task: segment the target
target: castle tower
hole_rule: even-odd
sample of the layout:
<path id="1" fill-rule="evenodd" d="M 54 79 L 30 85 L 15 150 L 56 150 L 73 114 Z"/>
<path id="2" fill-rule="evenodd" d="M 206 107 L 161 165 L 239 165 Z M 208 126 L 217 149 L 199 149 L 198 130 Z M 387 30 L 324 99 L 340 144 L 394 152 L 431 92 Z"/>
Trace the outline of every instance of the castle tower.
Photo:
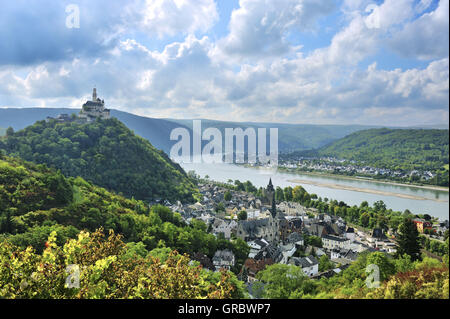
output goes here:
<path id="1" fill-rule="evenodd" d="M 97 99 L 97 94 L 95 86 L 93 89 L 92 101 L 96 101 Z"/>

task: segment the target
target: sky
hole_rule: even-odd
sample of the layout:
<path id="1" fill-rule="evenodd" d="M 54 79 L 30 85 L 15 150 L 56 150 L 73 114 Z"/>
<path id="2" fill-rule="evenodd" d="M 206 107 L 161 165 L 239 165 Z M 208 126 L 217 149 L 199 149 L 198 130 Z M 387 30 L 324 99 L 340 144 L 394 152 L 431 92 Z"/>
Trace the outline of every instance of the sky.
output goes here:
<path id="1" fill-rule="evenodd" d="M 188 119 L 196 118 L 237 121 L 319 124 L 361 124 L 395 126 L 434 125 L 449 124 L 449 0 L 207 0 L 69 0 L 17 0 L 0 2 L 0 107 L 64 107 L 79 108 L 90 97 L 94 85 L 108 107 L 148 117 Z"/>

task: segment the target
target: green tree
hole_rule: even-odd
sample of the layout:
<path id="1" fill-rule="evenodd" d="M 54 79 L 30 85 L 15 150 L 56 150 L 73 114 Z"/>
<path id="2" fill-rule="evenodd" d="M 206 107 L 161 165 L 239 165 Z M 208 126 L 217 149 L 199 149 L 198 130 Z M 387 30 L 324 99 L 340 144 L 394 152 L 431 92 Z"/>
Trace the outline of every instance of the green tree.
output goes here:
<path id="1" fill-rule="evenodd" d="M 335 268 L 333 262 L 330 261 L 328 256 L 325 254 L 319 258 L 319 272 L 327 271 L 327 270 Z"/>
<path id="2" fill-rule="evenodd" d="M 315 286 L 311 279 L 308 278 L 303 272 L 301 268 L 293 265 L 274 264 L 267 267 L 265 270 L 261 271 L 257 274 L 257 278 L 264 283 L 264 292 L 263 294 L 264 298 L 275 299 L 302 298 L 300 297 L 313 293 L 315 290 Z"/>
<path id="3" fill-rule="evenodd" d="M 283 190 L 281 187 L 276 187 L 275 194 L 275 198 L 277 202 L 280 202 L 285 200 L 285 198 Z"/>
<path id="4" fill-rule="evenodd" d="M 247 212 L 244 210 L 243 210 L 239 212 L 237 218 L 238 216 L 238 220 L 247 220 Z"/>
<path id="5" fill-rule="evenodd" d="M 397 237 L 397 253 L 396 251 L 397 256 L 402 256 L 405 254 L 409 255 L 413 261 L 421 259 L 421 254 L 420 250 L 421 248 L 419 238 L 419 234 L 416 226 L 414 222 L 410 219 L 405 219 L 399 227 L 399 233 Z"/>
<path id="6" fill-rule="evenodd" d="M 223 203 L 222 202 L 218 202 L 220 203 L 216 204 L 215 211 L 219 213 L 221 212 L 225 212 L 225 207 Z"/>
<path id="7" fill-rule="evenodd" d="M 7 128 L 6 132 L 6 136 L 9 137 L 14 135 L 14 130 L 11 126 Z"/>

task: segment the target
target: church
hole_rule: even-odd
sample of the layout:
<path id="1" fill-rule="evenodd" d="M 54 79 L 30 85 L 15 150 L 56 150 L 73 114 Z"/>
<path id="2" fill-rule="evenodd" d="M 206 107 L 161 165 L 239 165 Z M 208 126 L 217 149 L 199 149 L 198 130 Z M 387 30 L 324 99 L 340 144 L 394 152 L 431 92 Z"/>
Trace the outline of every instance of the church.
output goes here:
<path id="1" fill-rule="evenodd" d="M 96 88 L 93 88 L 92 101 L 88 101 L 85 103 L 83 105 L 79 115 L 78 114 L 79 119 L 89 122 L 95 121 L 96 118 L 106 119 L 110 119 L 110 110 L 105 108 L 105 101 L 97 97 L 97 93 Z"/>
<path id="2" fill-rule="evenodd" d="M 236 235 L 245 241 L 249 241 L 257 239 L 264 239 L 270 243 L 276 243 L 280 241 L 280 222 L 284 217 L 277 211 L 276 207 L 275 196 L 275 191 L 271 179 L 265 191 L 270 209 L 270 213 L 268 218 L 261 219 L 255 220 L 248 220 L 240 221 L 238 225 Z"/>

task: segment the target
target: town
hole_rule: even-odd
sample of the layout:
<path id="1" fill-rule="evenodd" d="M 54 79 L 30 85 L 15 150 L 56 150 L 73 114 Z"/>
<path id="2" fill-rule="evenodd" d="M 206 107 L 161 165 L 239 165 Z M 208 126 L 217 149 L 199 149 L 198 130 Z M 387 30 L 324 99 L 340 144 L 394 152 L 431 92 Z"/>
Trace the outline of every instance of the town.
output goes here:
<path id="1" fill-rule="evenodd" d="M 251 288 L 257 280 L 256 274 L 270 265 L 278 263 L 299 266 L 306 275 L 313 279 L 328 278 L 337 274 L 351 265 L 361 253 L 379 251 L 390 255 L 396 252 L 395 230 L 390 229 L 386 232 L 376 227 L 370 233 L 348 225 L 343 218 L 320 213 L 314 208 L 307 208 L 296 202 L 284 201 L 276 203 L 274 187 L 270 179 L 268 185 L 263 191 L 264 195 L 262 199 L 250 193 L 230 189 L 211 181 L 204 181 L 198 185 L 204 200 L 193 204 L 171 203 L 167 201 L 163 204 L 181 215 L 185 222 L 189 223 L 194 219 L 202 220 L 208 227 L 208 231 L 216 236 L 229 240 L 239 238 L 245 241 L 251 249 L 237 277 L 246 283 L 251 296 Z M 231 250 L 218 250 L 211 261 L 206 255 L 197 255 L 193 258 L 200 262 L 204 268 L 217 272 L 222 268 L 229 270 L 235 266 L 236 258 Z M 433 227 L 430 222 L 416 218 L 414 221 L 420 233 L 424 233 Z M 434 227 L 441 233 L 449 229 L 448 220 Z"/>

